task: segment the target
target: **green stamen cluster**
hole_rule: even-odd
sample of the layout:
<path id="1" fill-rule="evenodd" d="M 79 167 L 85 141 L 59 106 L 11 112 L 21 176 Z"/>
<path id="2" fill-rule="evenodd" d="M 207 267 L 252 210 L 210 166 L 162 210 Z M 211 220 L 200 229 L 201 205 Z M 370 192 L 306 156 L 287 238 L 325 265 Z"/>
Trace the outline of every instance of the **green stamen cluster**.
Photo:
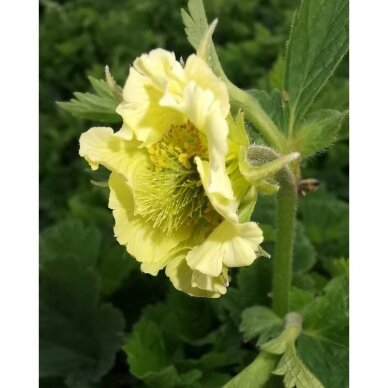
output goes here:
<path id="1" fill-rule="evenodd" d="M 138 186 L 135 193 L 138 213 L 142 215 L 147 221 L 152 222 L 155 228 L 160 228 L 168 235 L 182 227 L 189 227 L 203 218 L 210 224 L 218 223 L 218 216 L 211 206 L 204 191 L 194 160 L 196 156 L 207 159 L 207 148 L 200 133 L 190 122 L 179 126 L 172 126 L 169 132 L 157 143 L 147 149 L 153 166 L 142 179 L 142 183 Z"/>

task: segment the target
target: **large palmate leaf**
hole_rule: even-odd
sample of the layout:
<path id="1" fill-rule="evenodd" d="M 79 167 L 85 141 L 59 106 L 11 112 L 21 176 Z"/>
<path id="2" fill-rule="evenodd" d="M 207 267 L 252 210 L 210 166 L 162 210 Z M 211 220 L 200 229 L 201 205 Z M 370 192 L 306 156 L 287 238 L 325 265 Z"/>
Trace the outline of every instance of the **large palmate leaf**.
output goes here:
<path id="1" fill-rule="evenodd" d="M 131 334 L 127 339 L 124 346 L 124 350 L 127 355 L 128 362 L 132 374 L 145 382 L 147 386 L 165 388 L 186 386 L 200 379 L 202 375 L 201 371 L 194 369 L 185 373 L 179 373 L 176 368 L 172 363 L 166 348 L 166 344 L 161 331 L 157 324 L 150 320 L 143 319 L 135 325 Z"/>
<path id="2" fill-rule="evenodd" d="M 109 304 L 100 304 L 99 299 L 98 278 L 92 270 L 84 268 L 76 261 L 72 259 L 63 260 L 59 259 L 47 262 L 41 271 L 40 288 L 40 376 L 45 377 L 64 377 L 69 387 L 83 387 L 89 383 L 96 382 L 113 366 L 116 352 L 120 349 L 124 321 L 120 312 Z"/>
<path id="3" fill-rule="evenodd" d="M 307 366 L 319 379 L 325 387 L 336 388 L 340 388 L 347 387 L 349 383 L 348 379 L 349 353 L 348 344 L 349 318 L 348 311 L 349 307 L 348 292 L 348 276 L 340 276 L 330 281 L 326 287 L 323 295 L 317 298 L 305 307 L 302 313 L 304 321 L 303 326 L 303 331 L 297 343 L 297 350 L 300 357 Z"/>
<path id="4" fill-rule="evenodd" d="M 45 266 L 47 262 L 58 260 L 74 259 L 82 267 L 96 270 L 99 277 L 101 294 L 105 296 L 113 293 L 120 285 L 131 269 L 136 266 L 136 262 L 127 254 L 123 248 L 117 245 L 113 239 L 113 246 L 103 244 L 101 231 L 94 226 L 85 225 L 78 220 L 68 219 L 46 229 L 41 233 L 40 240 L 40 259 L 41 267 Z"/>
<path id="5" fill-rule="evenodd" d="M 289 108 L 289 130 L 293 131 L 295 125 L 301 121 L 321 89 L 338 65 L 348 50 L 348 0 L 303 0 L 295 15 L 287 48 L 283 89 L 286 94 Z"/>
<path id="6" fill-rule="evenodd" d="M 306 233 L 309 239 L 317 249 L 318 259 L 326 263 L 341 256 L 345 257 L 349 257 L 349 207 L 347 203 L 336 198 L 333 194 L 328 192 L 322 187 L 319 191 L 307 196 L 300 201 L 300 212 Z"/>
<path id="7" fill-rule="evenodd" d="M 92 266 L 96 265 L 101 245 L 101 234 L 99 230 L 93 226 L 84 226 L 81 222 L 72 220 L 66 220 L 44 230 L 41 234 L 40 239 L 40 260 L 42 265 L 51 260 L 64 259 L 79 259 L 86 266 Z"/>

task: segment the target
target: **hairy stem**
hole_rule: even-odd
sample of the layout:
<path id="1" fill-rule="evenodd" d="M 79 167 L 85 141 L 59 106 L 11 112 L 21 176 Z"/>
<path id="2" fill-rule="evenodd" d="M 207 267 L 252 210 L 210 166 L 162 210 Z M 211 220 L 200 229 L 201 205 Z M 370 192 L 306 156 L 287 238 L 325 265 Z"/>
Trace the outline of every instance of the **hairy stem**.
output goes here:
<path id="1" fill-rule="evenodd" d="M 273 302 L 273 310 L 281 317 L 289 312 L 289 304 L 292 275 L 293 244 L 295 224 L 295 219 L 297 200 L 297 189 L 295 179 L 289 168 L 287 167 L 278 173 L 280 188 L 277 195 L 276 223 L 277 227 L 276 234 L 276 244 L 275 248 L 272 292 Z"/>
<path id="2" fill-rule="evenodd" d="M 279 356 L 268 353 L 264 351 L 261 351 L 259 356 L 250 364 L 231 380 L 227 384 L 222 387 L 225 388 L 230 388 L 251 387 L 264 388 L 271 377 L 274 369 L 279 359 Z"/>
<path id="3" fill-rule="evenodd" d="M 285 166 L 277 173 L 276 178 L 280 187 L 277 196 L 276 225 L 276 241 L 274 257 L 273 280 L 272 290 L 273 306 L 273 310 L 281 317 L 285 316 L 289 311 L 289 304 L 292 275 L 293 242 L 294 236 L 296 207 L 297 203 L 297 189 L 296 178 L 289 167 Z M 253 163 L 273 160 L 280 157 L 275 151 L 269 148 L 254 145 L 249 148 L 247 155 L 248 159 Z"/>

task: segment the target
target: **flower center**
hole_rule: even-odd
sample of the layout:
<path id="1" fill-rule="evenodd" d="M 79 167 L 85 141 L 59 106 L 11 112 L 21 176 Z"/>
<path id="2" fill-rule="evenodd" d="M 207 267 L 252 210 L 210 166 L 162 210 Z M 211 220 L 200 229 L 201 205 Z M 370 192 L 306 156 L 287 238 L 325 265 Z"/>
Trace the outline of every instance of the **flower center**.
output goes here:
<path id="1" fill-rule="evenodd" d="M 194 162 L 194 157 L 198 156 L 204 159 L 208 159 L 206 140 L 205 136 L 196 129 L 191 122 L 177 126 L 172 126 L 167 134 L 157 143 L 147 149 L 153 166 L 142 180 L 135 193 L 136 198 L 137 212 L 148 221 L 152 222 L 155 228 L 160 228 L 168 235 L 182 227 L 187 227 L 204 220 L 209 224 L 219 223 L 218 215 L 211 206 L 209 201 L 205 194 L 201 181 Z"/>

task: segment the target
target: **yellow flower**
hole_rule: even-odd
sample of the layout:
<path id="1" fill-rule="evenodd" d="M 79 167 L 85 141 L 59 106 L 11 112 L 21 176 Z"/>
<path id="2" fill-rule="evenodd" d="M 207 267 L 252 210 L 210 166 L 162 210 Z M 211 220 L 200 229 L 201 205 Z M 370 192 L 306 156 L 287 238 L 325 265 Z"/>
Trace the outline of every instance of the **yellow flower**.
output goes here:
<path id="1" fill-rule="evenodd" d="M 157 49 L 136 59 L 123 90 L 123 101 L 116 110 L 123 118 L 123 127 L 116 134 L 111 128 L 101 127 L 92 128 L 80 137 L 80 153 L 89 163 L 92 169 L 97 169 L 100 163 L 111 171 L 109 182 L 110 193 L 109 206 L 113 211 L 115 222 L 114 232 L 119 243 L 126 246 L 128 252 L 140 262 L 142 271 L 155 275 L 163 268 L 176 288 L 194 296 L 217 297 L 225 293 L 229 282 L 227 271 L 229 267 L 249 266 L 257 257 L 263 237 L 262 232 L 256 223 L 239 219 L 239 205 L 251 187 L 238 171 L 238 151 L 241 146 L 248 146 L 248 141 L 244 129 L 230 118 L 227 90 L 223 82 L 214 75 L 206 63 L 196 55 L 191 55 L 184 66 L 177 61 L 173 53 L 161 49 Z"/>

